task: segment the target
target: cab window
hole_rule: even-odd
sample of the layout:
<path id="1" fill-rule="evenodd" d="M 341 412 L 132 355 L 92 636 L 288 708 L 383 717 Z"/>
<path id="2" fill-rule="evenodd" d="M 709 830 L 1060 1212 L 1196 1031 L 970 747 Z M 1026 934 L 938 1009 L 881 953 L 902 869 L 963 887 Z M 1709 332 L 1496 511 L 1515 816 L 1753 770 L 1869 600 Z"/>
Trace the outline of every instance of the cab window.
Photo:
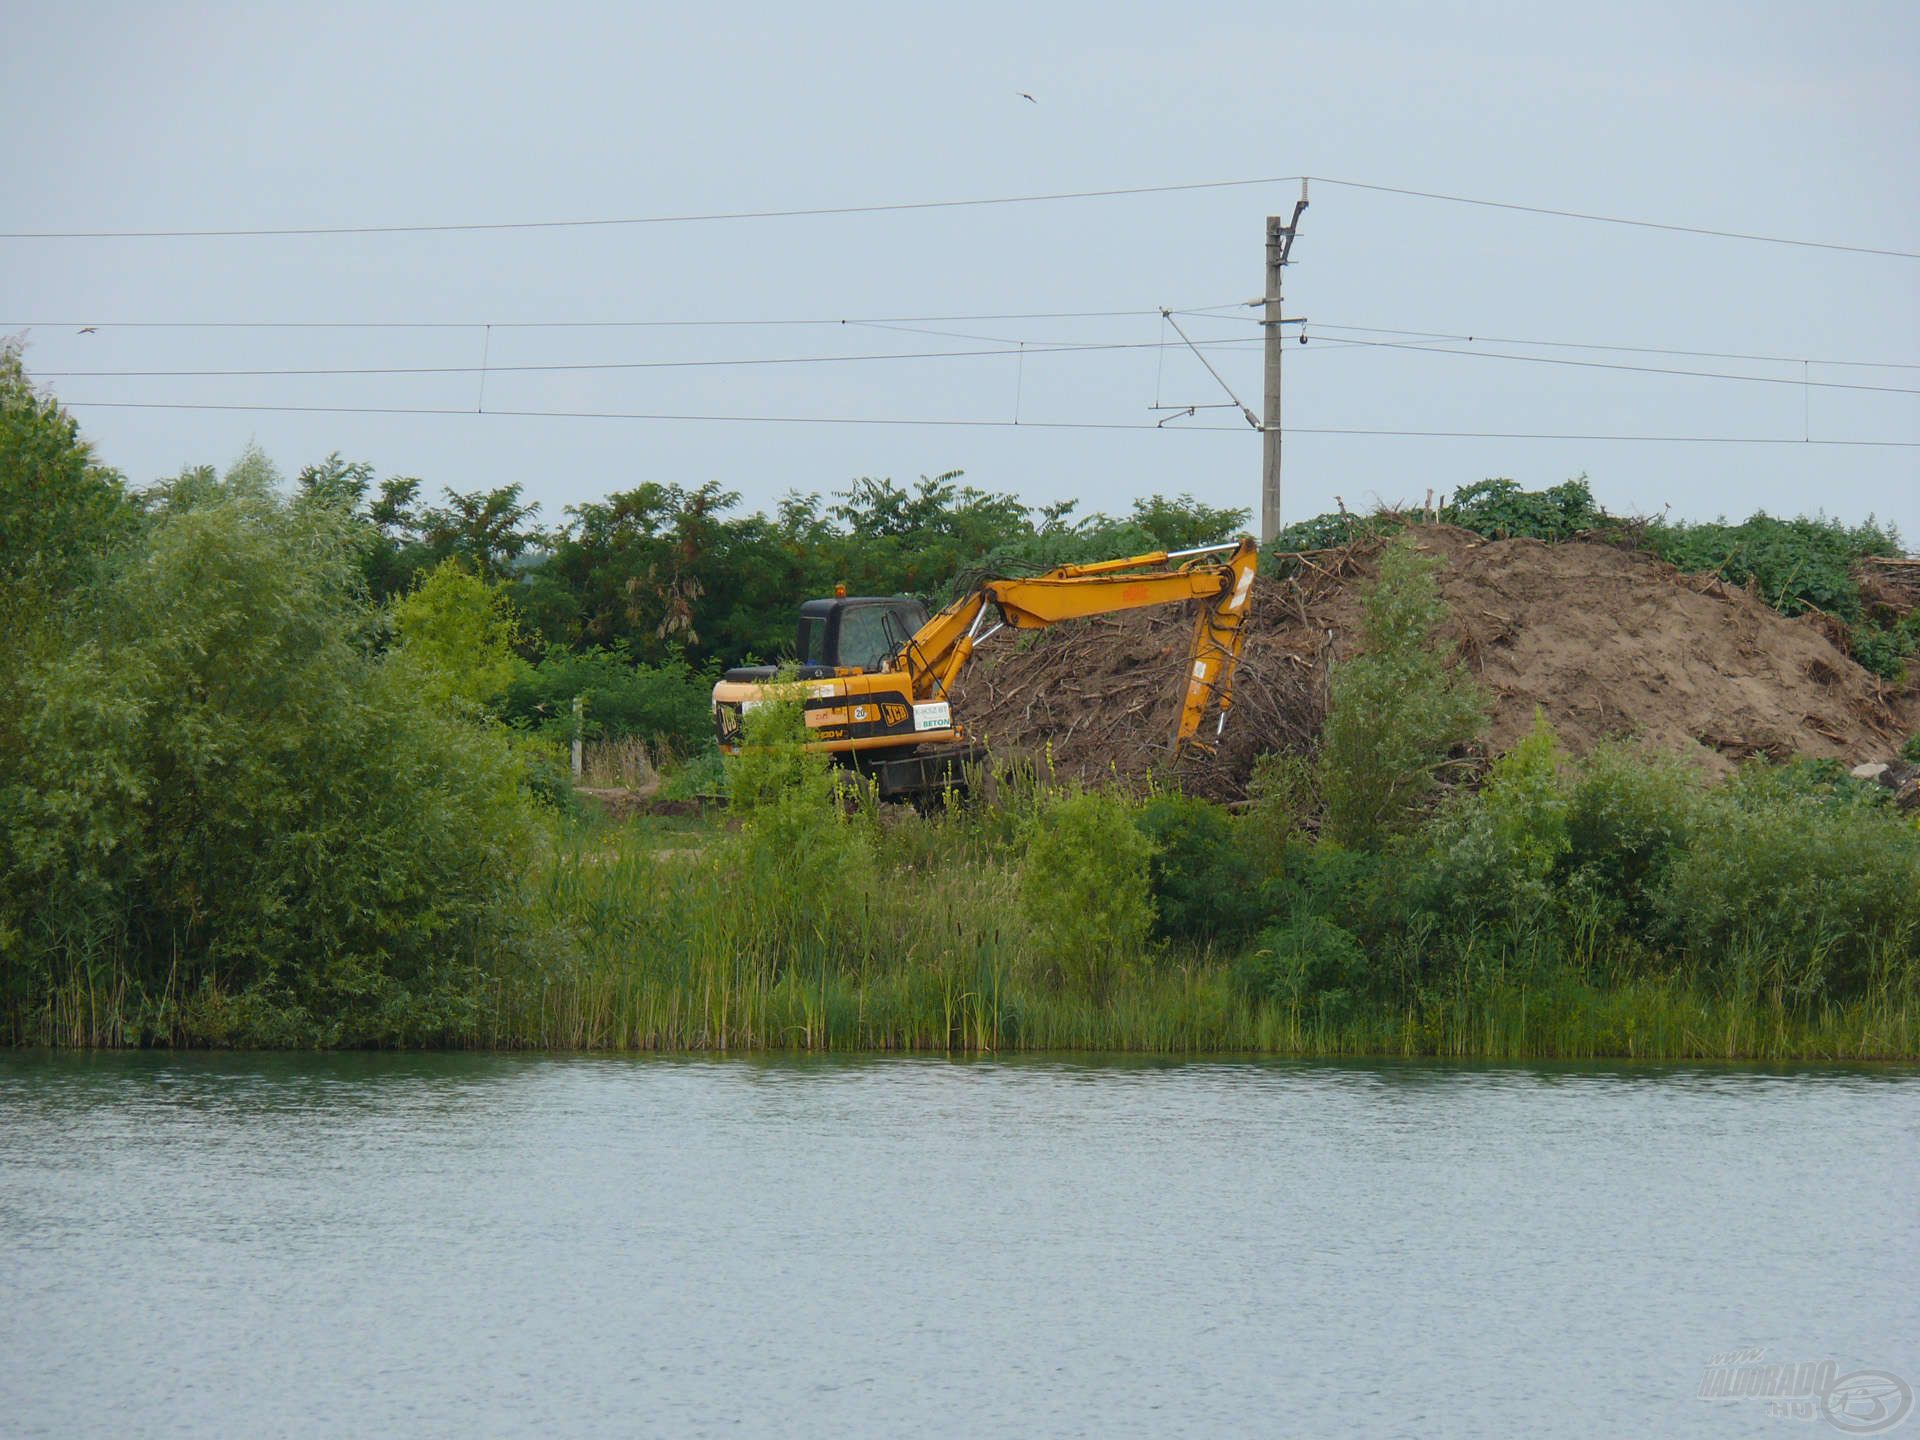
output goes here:
<path id="1" fill-rule="evenodd" d="M 826 665 L 826 622 L 824 616 L 803 616 L 799 624 L 797 660 L 805 665 Z"/>
<path id="2" fill-rule="evenodd" d="M 868 669 L 877 668 L 896 647 L 900 638 L 898 621 L 890 628 L 886 621 L 892 607 L 882 605 L 854 605 L 843 610 L 840 617 L 838 644 L 838 665 Z"/>

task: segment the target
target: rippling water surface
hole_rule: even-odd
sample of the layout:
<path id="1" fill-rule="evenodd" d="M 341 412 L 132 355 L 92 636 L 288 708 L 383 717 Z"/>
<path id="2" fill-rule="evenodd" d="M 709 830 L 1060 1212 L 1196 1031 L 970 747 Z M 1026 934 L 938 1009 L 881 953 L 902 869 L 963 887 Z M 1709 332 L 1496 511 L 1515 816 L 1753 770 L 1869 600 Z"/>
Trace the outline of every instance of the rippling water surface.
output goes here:
<path id="1" fill-rule="evenodd" d="M 943 1061 L 707 1061 L 441 1056 L 0 1056 L 0 1435 L 1139 1435 L 1825 1434 L 1754 1399 L 1698 1399 L 1709 1359 L 1740 1348 L 1920 1381 L 1920 1077 L 1913 1072 Z"/>

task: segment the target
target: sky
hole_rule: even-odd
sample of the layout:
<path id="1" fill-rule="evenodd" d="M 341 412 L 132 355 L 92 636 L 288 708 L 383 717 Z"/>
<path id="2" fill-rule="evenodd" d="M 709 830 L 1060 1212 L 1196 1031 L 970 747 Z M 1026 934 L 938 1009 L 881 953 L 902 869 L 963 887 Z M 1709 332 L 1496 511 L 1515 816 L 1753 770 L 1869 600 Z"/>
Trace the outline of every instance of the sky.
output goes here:
<path id="1" fill-rule="evenodd" d="M 1495 475 L 1543 486 L 1583 473 L 1613 512 L 1874 514 L 1920 532 L 1920 259 L 1710 237 L 1380 193 L 1335 180 L 1868 248 L 1920 252 L 1920 8 L 1908 3 L 1353 4 L 856 6 L 47 4 L 0 0 L 0 232 L 277 229 L 604 219 L 877 205 L 1315 175 L 1285 284 L 1309 341 L 1286 346 L 1284 517 L 1412 499 Z M 332 452 L 463 492 L 518 482 L 554 524 L 569 506 L 647 481 L 722 484 L 752 506 L 874 475 L 910 480 L 957 469 L 981 487 L 1114 512 L 1155 491 L 1257 508 L 1261 444 L 1226 392 L 1259 409 L 1265 215 L 1291 213 L 1300 182 L 1030 203 L 667 224 L 307 236 L 0 240 L 0 333 L 21 336 L 29 370 L 73 408 L 104 459 L 140 484 L 259 445 L 289 473 Z M 1782 445 L 1336 434 L 1340 429 L 1767 438 Z M 89 376 L 72 372 L 378 368 L 455 372 L 381 375 Z M 809 422 L 581 418 L 577 412 L 803 418 Z M 1653 372 L 1700 369 L 1793 383 L 1759 383 Z M 1204 348 L 1223 386 L 1158 311 Z"/>

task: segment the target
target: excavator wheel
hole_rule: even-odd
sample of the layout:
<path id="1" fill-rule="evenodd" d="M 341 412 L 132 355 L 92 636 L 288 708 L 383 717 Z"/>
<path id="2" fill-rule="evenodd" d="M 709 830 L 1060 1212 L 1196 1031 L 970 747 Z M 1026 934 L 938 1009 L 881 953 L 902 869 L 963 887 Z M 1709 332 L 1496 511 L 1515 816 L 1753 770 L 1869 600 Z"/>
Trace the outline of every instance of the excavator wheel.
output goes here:
<path id="1" fill-rule="evenodd" d="M 881 801 L 912 803 L 924 813 L 943 805 L 944 792 L 966 793 L 969 771 L 986 760 L 986 748 L 975 745 L 943 745 L 877 758 L 857 753 L 840 759 L 848 768 L 872 780 Z"/>

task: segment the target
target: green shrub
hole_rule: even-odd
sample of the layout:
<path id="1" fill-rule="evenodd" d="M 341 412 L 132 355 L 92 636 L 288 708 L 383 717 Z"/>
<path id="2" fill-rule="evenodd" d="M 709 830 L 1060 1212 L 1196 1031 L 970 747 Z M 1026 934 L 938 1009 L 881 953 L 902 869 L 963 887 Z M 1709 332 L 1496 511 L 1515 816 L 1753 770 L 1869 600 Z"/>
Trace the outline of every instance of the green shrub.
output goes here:
<path id="1" fill-rule="evenodd" d="M 1394 533 L 1409 523 L 1402 515 L 1385 511 L 1363 515 L 1343 511 L 1324 514 L 1284 527 L 1266 548 L 1268 556 L 1275 557 L 1336 548 L 1361 538 Z"/>
<path id="2" fill-rule="evenodd" d="M 1910 737 L 1902 748 L 1900 753 L 1903 760 L 1910 764 L 1920 765 L 1920 732 Z"/>
<path id="3" fill-rule="evenodd" d="M 1757 758 L 1743 765 L 1724 786 L 1723 797 L 1736 806 L 1757 809 L 1773 804 L 1799 804 L 1845 813 L 1883 808 L 1891 801 L 1890 793 L 1877 783 L 1852 776 L 1848 768 L 1836 760 L 1801 757 L 1780 764 Z"/>
<path id="4" fill-rule="evenodd" d="M 140 518 L 119 474 L 97 463 L 90 444 L 80 437 L 77 424 L 53 399 L 36 394 L 21 365 L 17 341 L 0 341 L 0 606 L 14 593 L 61 595 L 96 576 L 104 553 L 132 539 Z M 10 618 L 0 609 L 0 626 Z"/>
<path id="5" fill-rule="evenodd" d="M 1485 697 L 1469 680 L 1448 668 L 1430 648 L 1432 634 L 1445 615 L 1433 574 L 1439 562 L 1418 553 L 1404 536 L 1383 551 L 1377 580 L 1363 598 L 1363 653 L 1333 667 L 1329 710 L 1319 752 L 1318 783 L 1326 807 L 1325 835 L 1343 845 L 1376 848 L 1418 819 L 1436 786 L 1438 774 L 1449 758 L 1480 734 L 1486 725 Z"/>
<path id="6" fill-rule="evenodd" d="M 1287 844 L 1318 810 L 1314 765 L 1311 757 L 1294 752 L 1280 751 L 1259 755 L 1254 761 L 1248 783 L 1248 804 L 1240 819 L 1244 845 L 1261 873 L 1270 875 L 1279 872 Z"/>
<path id="7" fill-rule="evenodd" d="M 351 528 L 332 506 L 277 499 L 271 468 L 251 454 L 224 481 L 193 471 L 159 494 L 141 547 L 99 593 L 66 607 L 48 622 L 64 637 L 12 680 L 28 702 L 0 751 L 0 829 L 7 837 L 0 901 L 14 1034 L 79 1041 L 193 1036 L 192 1014 L 218 1019 L 215 1038 L 340 1044 L 407 1043 L 466 1034 L 478 999 L 477 966 L 522 937 L 521 883 L 532 838 L 521 767 L 502 728 L 465 717 L 420 688 L 415 673 L 372 653 Z"/>
<path id="8" fill-rule="evenodd" d="M 745 714 L 742 743 L 737 753 L 725 757 L 726 789 L 735 815 L 743 819 L 791 794 L 800 793 L 821 805 L 833 800 L 834 777 L 826 755 L 806 750 L 807 731 L 804 721 L 804 693 L 799 685 L 784 680 L 768 687 L 766 698 L 749 704 Z"/>
<path id="9" fill-rule="evenodd" d="M 535 665 L 521 670 L 506 694 L 503 714 L 518 723 L 570 741 L 573 733 L 572 707 L 575 696 L 584 697 L 584 738 L 592 739 L 639 737 L 657 751 L 696 752 L 711 739 L 711 703 L 712 673 L 694 668 L 676 655 L 655 666 L 633 662 L 622 644 L 611 648 L 594 647 L 577 651 L 550 645 Z"/>
<path id="10" fill-rule="evenodd" d="M 1173 550 L 1229 541 L 1245 529 L 1250 513 L 1244 509 L 1211 507 L 1185 494 L 1172 498 L 1157 494 L 1135 499 L 1131 515 L 1118 519 L 1095 512 L 1074 523 L 1066 516 L 1071 504 L 1042 511 L 1039 527 L 1026 526 L 1027 533 L 956 558 L 942 586 L 928 587 L 944 602 L 965 591 L 980 576 L 1032 573 L 1063 564 L 1086 564 L 1160 550 Z"/>
<path id="11" fill-rule="evenodd" d="M 1852 656 L 1864 669 L 1897 683 L 1905 679 L 1909 660 L 1920 647 L 1920 610 L 1916 610 L 1886 626 L 1865 619 L 1851 627 L 1849 638 Z"/>
<path id="12" fill-rule="evenodd" d="M 1690 839 L 1655 892 L 1654 902 L 1671 935 L 1701 964 L 1743 987 L 1800 1001 L 1844 999 L 1862 993 L 1876 978 L 1913 980 L 1915 957 L 1920 954 L 1920 836 L 1884 807 L 1846 798 L 1843 792 L 1796 796 L 1783 785 L 1751 782 L 1715 793 L 1703 802 Z"/>
<path id="13" fill-rule="evenodd" d="M 1037 813 L 1029 832 L 1020 879 L 1020 905 L 1038 958 L 1056 982 L 1104 999 L 1118 980 L 1135 966 L 1155 919 L 1149 879 L 1153 845 L 1135 822 L 1129 801 L 1110 793 L 1078 790 L 1054 797 Z"/>
<path id="14" fill-rule="evenodd" d="M 1865 556 L 1901 554 L 1898 533 L 1871 520 L 1857 527 L 1824 517 L 1777 518 L 1761 512 L 1736 525 L 1723 521 L 1709 523 L 1655 522 L 1645 532 L 1643 544 L 1656 555 L 1686 572 L 1715 574 L 1738 586 L 1752 582 L 1762 601 L 1792 616 L 1816 608 L 1852 624 L 1862 618 L 1859 593 L 1852 574 L 1856 563 Z"/>
<path id="15" fill-rule="evenodd" d="M 569 752 L 563 745 L 551 739 L 508 729 L 505 734 L 520 768 L 522 785 L 530 796 L 544 805 L 563 812 L 574 812 L 578 807 L 578 797 L 574 789 Z"/>
<path id="16" fill-rule="evenodd" d="M 1527 537 L 1549 542 L 1564 540 L 1602 525 L 1606 518 L 1597 506 L 1585 476 L 1539 491 L 1523 491 L 1517 482 L 1503 478 L 1485 480 L 1461 487 L 1441 512 L 1442 521 L 1494 538 Z"/>
<path id="17" fill-rule="evenodd" d="M 1200 799 L 1164 793 L 1149 800 L 1136 815 L 1136 823 L 1154 847 L 1149 872 L 1156 934 L 1163 938 L 1206 942 L 1243 935 L 1258 921 L 1258 899 L 1253 862 L 1236 831 L 1238 824 L 1223 807 Z"/>
<path id="18" fill-rule="evenodd" d="M 1316 915 L 1354 934 L 1370 952 L 1381 954 L 1396 948 L 1419 921 L 1410 906 L 1419 875 L 1418 852 L 1407 848 L 1408 842 L 1381 852 L 1351 850 L 1326 839 L 1315 841 L 1299 834 L 1286 841 L 1278 870 L 1260 887 L 1260 910 L 1277 926 Z"/>
<path id="19" fill-rule="evenodd" d="M 1134 499 L 1130 520 L 1153 537 L 1158 549 L 1175 550 L 1231 541 L 1247 527 L 1251 513 L 1247 508 L 1212 507 L 1185 493 L 1173 498 L 1156 493 Z"/>
<path id="20" fill-rule="evenodd" d="M 724 758 L 715 746 L 710 745 L 676 765 L 664 774 L 660 798 L 671 801 L 693 800 L 701 797 L 724 794 L 726 790 L 726 773 Z"/>
<path id="21" fill-rule="evenodd" d="M 1424 877 L 1429 907 L 1538 929 L 1548 925 L 1555 896 L 1554 875 L 1571 849 L 1569 830 L 1570 797 L 1557 736 L 1537 710 L 1532 731 L 1495 763 L 1482 790 L 1461 797 L 1436 819 L 1428 836 L 1429 855 Z"/>
<path id="22" fill-rule="evenodd" d="M 1263 931 L 1255 948 L 1234 966 L 1235 986 L 1251 1001 L 1312 1013 L 1326 1023 L 1337 1024 L 1353 1015 L 1374 990 L 1374 973 L 1362 944 L 1352 933 L 1320 915 L 1306 915 Z"/>
<path id="23" fill-rule="evenodd" d="M 1601 899 L 1609 913 L 1636 935 L 1649 935 L 1653 920 L 1652 896 L 1664 880 L 1671 863 L 1687 844 L 1701 796 L 1700 778 L 1683 759 L 1646 745 L 1615 742 L 1598 746 L 1577 764 L 1565 826 L 1569 846 L 1563 862 L 1568 882 Z"/>
<path id="24" fill-rule="evenodd" d="M 468 572 L 457 559 L 449 559 L 418 575 L 412 589 L 392 603 L 392 618 L 398 642 L 393 659 L 424 692 L 443 702 L 451 701 L 490 711 L 527 667 L 514 652 L 519 625 L 504 589 Z"/>
<path id="25" fill-rule="evenodd" d="M 725 848 L 729 903 L 720 913 L 728 930 L 717 938 L 748 964 L 776 974 L 796 967 L 816 971 L 856 964 L 865 958 L 864 925 L 878 884 L 873 832 L 866 812 L 849 813 L 843 794 L 843 777 L 822 753 L 807 751 L 802 701 L 795 687 L 757 704 L 747 715 L 742 751 L 727 761 L 732 812 L 742 823 Z"/>

